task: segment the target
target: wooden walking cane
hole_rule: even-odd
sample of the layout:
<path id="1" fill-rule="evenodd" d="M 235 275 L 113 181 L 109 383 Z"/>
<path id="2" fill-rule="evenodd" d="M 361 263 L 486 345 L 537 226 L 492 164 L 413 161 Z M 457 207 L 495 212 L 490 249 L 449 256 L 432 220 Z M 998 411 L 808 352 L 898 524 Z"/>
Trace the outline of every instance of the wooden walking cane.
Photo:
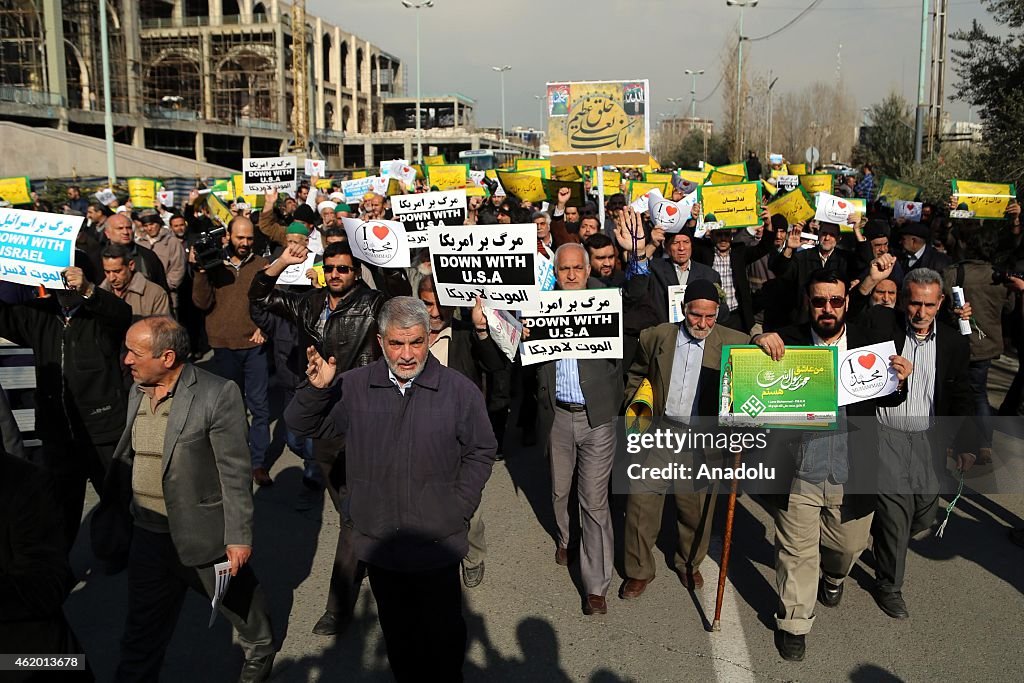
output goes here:
<path id="1" fill-rule="evenodd" d="M 719 576 L 715 611 L 711 631 L 716 632 L 721 631 L 720 621 L 731 546 L 735 509 L 738 491 L 738 480 L 735 476 L 732 480 L 731 489 L 728 503 Z M 741 458 L 741 453 L 736 453 L 733 464 L 734 471 L 740 466 Z"/>

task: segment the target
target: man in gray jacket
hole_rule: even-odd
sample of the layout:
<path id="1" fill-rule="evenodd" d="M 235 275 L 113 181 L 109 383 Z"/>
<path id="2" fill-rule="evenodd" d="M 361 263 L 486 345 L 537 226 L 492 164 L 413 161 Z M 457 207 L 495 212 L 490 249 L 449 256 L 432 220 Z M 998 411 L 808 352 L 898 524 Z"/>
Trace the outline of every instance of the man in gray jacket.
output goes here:
<path id="1" fill-rule="evenodd" d="M 125 361 L 136 383 L 129 398 L 128 422 L 115 452 L 116 474 L 130 469 L 130 487 L 122 487 L 121 503 L 129 505 L 134 522 L 129 557 L 129 611 L 121 646 L 121 656 L 116 681 L 156 681 L 188 587 L 211 597 L 215 590 L 215 564 L 228 560 L 232 577 L 220 608 L 238 632 L 246 658 L 240 682 L 268 680 L 275 654 L 271 625 L 260 585 L 248 563 L 252 550 L 252 502 L 245 412 L 237 385 L 188 364 L 189 340 L 184 328 L 168 317 L 152 317 L 137 322 L 127 331 Z"/>

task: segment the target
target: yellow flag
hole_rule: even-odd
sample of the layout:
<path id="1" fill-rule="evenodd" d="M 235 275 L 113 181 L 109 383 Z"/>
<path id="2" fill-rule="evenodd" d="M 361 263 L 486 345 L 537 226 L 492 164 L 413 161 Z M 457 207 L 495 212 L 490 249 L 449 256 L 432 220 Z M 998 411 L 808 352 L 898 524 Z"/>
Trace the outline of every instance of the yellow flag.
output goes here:
<path id="1" fill-rule="evenodd" d="M 580 180 L 583 177 L 580 171 L 580 167 L 574 166 L 566 166 L 562 167 L 553 167 L 553 179 L 565 182 L 572 182 Z"/>
<path id="2" fill-rule="evenodd" d="M 604 171 L 603 175 L 604 179 L 604 191 L 605 197 L 622 192 L 621 185 L 621 173 L 617 171 Z"/>
<path id="3" fill-rule="evenodd" d="M 316 185 L 317 189 L 329 191 L 331 187 L 332 179 L 330 178 L 322 178 L 317 180 Z"/>
<path id="4" fill-rule="evenodd" d="M 799 177 L 801 186 L 811 195 L 821 192 L 831 194 L 833 187 L 833 176 L 826 173 L 824 174 L 802 175 Z"/>
<path id="5" fill-rule="evenodd" d="M 207 196 L 207 204 L 211 211 L 213 218 L 221 222 L 222 225 L 226 227 L 234 217 L 227 205 L 215 194 L 211 192 Z"/>
<path id="6" fill-rule="evenodd" d="M 966 204 L 968 210 L 973 211 L 976 218 L 991 218 L 1000 219 L 1005 217 L 1006 210 L 1011 200 L 1016 198 L 1016 185 L 954 180 L 952 182 L 953 193 L 957 199 L 958 209 L 961 204 Z"/>
<path id="7" fill-rule="evenodd" d="M 157 184 L 156 180 L 148 178 L 128 178 L 126 182 L 128 187 L 129 197 L 133 207 L 137 209 L 144 208 L 154 208 L 156 205 L 156 200 Z"/>
<path id="8" fill-rule="evenodd" d="M 806 191 L 800 187 L 787 193 L 769 203 L 768 208 L 771 214 L 784 216 L 790 225 L 809 220 L 815 217 L 815 210 Z"/>
<path id="9" fill-rule="evenodd" d="M 663 197 L 671 197 L 671 183 L 660 182 L 631 181 L 629 184 L 628 201 L 631 202 L 647 193 L 652 189 L 656 189 L 661 193 Z"/>
<path id="10" fill-rule="evenodd" d="M 804 163 L 788 163 L 788 175 L 803 175 L 807 174 L 807 165 Z"/>
<path id="11" fill-rule="evenodd" d="M 644 178 L 644 182 L 655 183 L 665 183 L 671 186 L 672 180 L 672 173 L 651 173 L 645 173 Z"/>
<path id="12" fill-rule="evenodd" d="M 427 180 L 429 187 L 436 187 L 438 191 L 444 191 L 465 188 L 469 183 L 469 164 L 446 164 L 448 165 L 430 166 L 426 167 Z"/>
<path id="13" fill-rule="evenodd" d="M 264 195 L 244 195 L 242 192 L 244 185 L 244 178 L 242 174 L 233 174 L 231 180 L 231 185 L 233 192 L 232 199 L 236 202 L 243 202 L 254 208 L 262 208 L 265 202 Z"/>
<path id="14" fill-rule="evenodd" d="M 353 171 L 351 179 L 355 180 L 356 179 L 362 179 L 368 177 L 367 171 Z"/>
<path id="15" fill-rule="evenodd" d="M 724 228 L 741 228 L 760 224 L 761 202 L 762 191 L 760 182 L 746 182 L 726 185 L 706 185 L 697 187 L 698 201 L 702 203 L 705 222 L 722 222 Z"/>
<path id="16" fill-rule="evenodd" d="M 543 181 L 543 177 L 540 168 L 525 172 L 516 172 L 498 171 L 498 179 L 507 195 L 515 197 L 522 201 L 539 202 L 545 201 L 547 197 Z"/>
<path id="17" fill-rule="evenodd" d="M 707 179 L 709 172 L 696 170 L 680 170 L 675 173 L 682 179 L 693 183 L 697 185 L 702 185 Z"/>
<path id="18" fill-rule="evenodd" d="M 516 159 L 514 168 L 515 172 L 522 172 L 536 170 L 541 170 L 544 178 L 552 178 L 552 168 L 550 159 Z"/>
<path id="19" fill-rule="evenodd" d="M 439 155 L 427 156 L 423 159 L 423 165 L 444 165 L 447 163 L 443 154 Z"/>
<path id="20" fill-rule="evenodd" d="M 31 189 L 29 178 L 25 176 L 0 178 L 0 197 L 11 204 L 17 206 L 17 205 L 32 204 Z"/>

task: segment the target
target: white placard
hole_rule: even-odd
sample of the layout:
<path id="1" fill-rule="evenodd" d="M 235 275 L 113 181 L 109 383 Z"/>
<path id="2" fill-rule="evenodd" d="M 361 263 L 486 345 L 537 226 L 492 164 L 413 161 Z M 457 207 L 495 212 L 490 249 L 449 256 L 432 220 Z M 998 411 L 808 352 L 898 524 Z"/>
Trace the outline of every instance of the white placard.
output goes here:
<path id="1" fill-rule="evenodd" d="M 467 200 L 465 188 L 448 191 L 395 196 L 390 199 L 394 219 L 403 223 L 409 238 L 410 248 L 427 247 L 427 228 L 434 226 L 447 225 L 464 226 L 467 214 Z"/>
<path id="2" fill-rule="evenodd" d="M 486 179 L 486 171 L 479 171 L 469 170 L 469 178 L 473 186 L 485 187 L 484 182 L 485 177 Z"/>
<path id="3" fill-rule="evenodd" d="M 521 343 L 521 358 L 524 366 L 559 359 L 622 358 L 622 293 L 617 287 L 608 289 L 562 290 L 540 293 L 539 298 L 539 310 L 522 314 L 521 318 L 524 328 L 529 329 L 529 338 Z"/>
<path id="4" fill-rule="evenodd" d="M 643 213 L 648 211 L 655 202 L 663 200 L 664 198 L 660 191 L 656 189 L 652 189 L 633 200 L 630 206 L 636 213 Z"/>
<path id="5" fill-rule="evenodd" d="M 840 225 L 848 224 L 850 216 L 857 211 L 857 207 L 850 201 L 824 192 L 820 192 L 815 194 L 816 200 L 816 209 L 815 220 Z"/>
<path id="6" fill-rule="evenodd" d="M 160 204 L 165 207 L 170 208 L 174 207 L 174 191 L 162 190 L 157 193 L 157 199 Z"/>
<path id="7" fill-rule="evenodd" d="M 42 285 L 49 289 L 64 289 L 62 271 L 73 265 L 76 239 L 84 219 L 79 216 L 0 208 L 0 280 L 33 286 Z"/>
<path id="8" fill-rule="evenodd" d="M 685 317 L 684 306 L 684 298 L 686 285 L 671 285 L 667 287 L 668 299 L 668 321 L 671 323 L 679 323 L 683 322 Z"/>
<path id="9" fill-rule="evenodd" d="M 894 210 L 894 219 L 905 219 L 911 221 L 920 221 L 922 216 L 923 203 L 914 201 L 896 200 Z"/>
<path id="10" fill-rule="evenodd" d="M 369 177 L 345 181 L 341 182 L 341 189 L 345 198 L 345 203 L 352 205 L 359 204 L 367 193 L 374 191 L 373 184 L 377 176 L 371 176 Z"/>
<path id="11" fill-rule="evenodd" d="M 412 167 L 408 160 L 401 159 L 380 163 L 380 177 L 387 179 L 393 178 L 399 180 L 407 187 L 413 187 L 416 179 L 416 169 Z"/>
<path id="12" fill-rule="evenodd" d="M 408 268 L 411 263 L 407 237 L 404 226 L 397 221 L 377 220 L 365 221 L 349 218 L 343 218 L 343 223 L 353 255 L 358 259 L 372 265 L 388 268 Z"/>
<path id="13" fill-rule="evenodd" d="M 428 242 L 439 302 L 445 306 L 471 306 L 478 295 L 492 308 L 508 310 L 533 310 L 537 308 L 539 291 L 536 272 L 537 244 L 536 226 L 531 223 L 522 225 L 466 226 L 437 226 L 428 228 Z"/>
<path id="14" fill-rule="evenodd" d="M 298 285 L 309 286 L 313 284 L 312 280 L 305 275 L 313 266 L 317 253 L 310 251 L 305 262 L 288 266 L 277 278 L 277 284 L 282 285 Z"/>
<path id="15" fill-rule="evenodd" d="M 790 191 L 795 189 L 800 186 L 799 176 L 795 175 L 782 175 L 774 179 L 777 187 L 781 190 L 785 190 Z"/>
<path id="16" fill-rule="evenodd" d="M 107 207 L 116 202 L 117 200 L 116 196 L 112 190 L 108 188 L 104 188 L 95 193 L 95 198 L 102 204 Z"/>
<path id="17" fill-rule="evenodd" d="M 484 305 L 482 309 L 487 320 L 489 332 L 491 337 L 502 351 L 509 358 L 510 362 L 514 361 L 521 340 L 523 327 L 521 322 L 509 311 L 497 309 Z"/>
<path id="18" fill-rule="evenodd" d="M 244 158 L 242 167 L 243 179 L 243 188 L 242 193 L 246 195 L 260 195 L 273 190 L 295 192 L 297 188 L 297 158 L 294 156 L 284 157 Z"/>
<path id="19" fill-rule="evenodd" d="M 839 354 L 837 379 L 838 383 L 838 405 L 843 406 L 867 400 L 880 398 L 895 392 L 899 382 L 896 371 L 891 367 L 889 358 L 897 353 L 893 340 L 846 351 Z"/>
<path id="20" fill-rule="evenodd" d="M 677 202 L 662 199 L 656 202 L 652 199 L 650 213 L 651 220 L 664 229 L 666 233 L 679 233 L 690 218 L 692 209 L 697 200 L 697 194 L 693 193 L 684 197 L 681 201 Z"/>
<path id="21" fill-rule="evenodd" d="M 320 160 L 306 159 L 304 165 L 304 171 L 306 176 L 316 176 L 320 178 L 324 177 L 326 170 L 326 164 L 325 160 Z"/>
<path id="22" fill-rule="evenodd" d="M 555 289 L 556 279 L 553 262 L 545 256 L 538 254 L 536 257 L 536 268 L 538 288 L 542 291 L 551 291 Z"/>

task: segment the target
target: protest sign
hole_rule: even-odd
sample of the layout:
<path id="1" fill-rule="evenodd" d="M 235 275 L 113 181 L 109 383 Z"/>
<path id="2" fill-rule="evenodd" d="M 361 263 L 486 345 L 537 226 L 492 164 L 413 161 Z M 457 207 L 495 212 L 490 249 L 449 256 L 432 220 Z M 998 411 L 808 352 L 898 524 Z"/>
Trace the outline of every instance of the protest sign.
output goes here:
<path id="1" fill-rule="evenodd" d="M 82 217 L 5 208 L 0 208 L 0 280 L 33 286 L 42 285 L 50 289 L 64 289 L 61 272 L 74 264 L 75 243 L 83 221 Z"/>
<path id="2" fill-rule="evenodd" d="M 744 175 L 725 173 L 717 169 L 711 171 L 708 178 L 708 183 L 717 185 L 726 184 L 735 184 L 744 182 L 746 180 Z"/>
<path id="3" fill-rule="evenodd" d="M 722 353 L 719 400 L 719 421 L 725 425 L 796 427 L 807 429 L 830 429 L 835 426 L 838 412 L 837 369 L 837 347 L 813 347 L 787 346 L 785 356 L 776 362 L 757 346 L 725 346 Z"/>
<path id="4" fill-rule="evenodd" d="M 354 257 L 369 264 L 387 268 L 408 268 L 411 262 L 408 242 L 404 226 L 400 222 L 383 220 L 362 221 L 358 219 L 343 218 L 343 223 Z"/>
<path id="5" fill-rule="evenodd" d="M 815 220 L 840 225 L 848 224 L 850 216 L 856 211 L 854 204 L 846 198 L 842 198 L 823 192 L 815 195 L 816 207 Z"/>
<path id="6" fill-rule="evenodd" d="M 904 219 L 910 221 L 921 221 L 923 205 L 921 202 L 901 200 L 896 200 L 894 208 L 894 219 Z"/>
<path id="7" fill-rule="evenodd" d="M 243 194 L 263 194 L 271 190 L 283 190 L 295 193 L 297 186 L 297 160 L 295 156 L 287 157 L 243 158 Z"/>
<path id="8" fill-rule="evenodd" d="M 378 176 L 371 177 L 370 191 L 385 197 L 389 197 L 402 194 L 404 191 L 399 180 L 395 178 L 385 178 Z"/>
<path id="9" fill-rule="evenodd" d="M 748 179 L 747 165 L 745 161 L 738 163 L 730 164 L 722 166 L 718 166 L 715 171 L 721 174 L 727 174 L 733 176 L 740 176 L 744 182 Z"/>
<path id="10" fill-rule="evenodd" d="M 428 166 L 431 165 L 444 165 L 447 163 L 444 155 L 443 154 L 439 155 L 424 156 L 423 160 L 423 164 Z"/>
<path id="11" fill-rule="evenodd" d="M 417 176 L 416 169 L 411 166 L 407 160 L 393 160 L 380 163 L 380 177 L 389 179 L 393 178 L 398 180 L 407 187 L 413 187 Z"/>
<path id="12" fill-rule="evenodd" d="M 363 179 L 368 177 L 368 171 L 354 171 L 351 176 L 351 179 L 354 180 Z"/>
<path id="13" fill-rule="evenodd" d="M 671 186 L 673 179 L 673 173 L 668 173 L 653 172 L 649 173 L 644 173 L 643 182 L 664 184 Z"/>
<path id="14" fill-rule="evenodd" d="M 709 173 L 704 171 L 684 170 L 679 170 L 675 173 L 682 179 L 691 182 L 696 185 L 703 185 L 706 181 Z"/>
<path id="15" fill-rule="evenodd" d="M 304 173 L 308 176 L 317 176 L 321 178 L 326 174 L 326 161 L 322 160 L 306 159 L 304 163 Z"/>
<path id="16" fill-rule="evenodd" d="M 410 248 L 427 247 L 427 229 L 432 226 L 447 225 L 464 225 L 467 214 L 467 197 L 466 190 L 452 190 L 445 192 L 436 192 L 408 195 L 400 195 L 392 198 L 391 204 L 394 219 L 404 225 Z"/>
<path id="17" fill-rule="evenodd" d="M 651 221 L 664 229 L 666 233 L 678 233 L 691 217 L 691 211 L 697 200 L 697 193 L 688 195 L 678 202 L 656 197 L 652 191 L 649 200 L 649 212 Z"/>
<path id="18" fill-rule="evenodd" d="M 658 188 L 652 188 L 643 194 L 635 198 L 629 206 L 637 213 L 644 213 L 649 211 L 653 202 L 665 199 L 662 193 Z"/>
<path id="19" fill-rule="evenodd" d="M 109 207 L 117 201 L 117 198 L 114 192 L 109 188 L 103 188 L 96 192 L 94 196 L 100 203 L 107 207 Z"/>
<path id="20" fill-rule="evenodd" d="M 568 188 L 571 192 L 566 206 L 583 207 L 585 199 L 583 182 L 577 181 L 562 181 L 550 179 L 543 179 L 542 183 L 545 190 L 547 200 L 554 205 L 557 201 L 558 191 L 563 188 Z"/>
<path id="21" fill-rule="evenodd" d="M 800 176 L 794 175 L 782 175 L 775 177 L 775 183 L 778 188 L 782 190 L 791 191 L 799 187 L 801 187 Z"/>
<path id="22" fill-rule="evenodd" d="M 569 164 L 597 165 L 605 163 L 628 164 L 646 164 L 650 161 L 649 108 L 650 87 L 647 80 L 624 81 L 547 83 L 548 139 L 552 156 L 560 165 Z"/>
<path id="23" fill-rule="evenodd" d="M 157 201 L 163 206 L 169 208 L 173 208 L 174 204 L 174 192 L 169 190 L 160 190 L 157 194 Z"/>
<path id="24" fill-rule="evenodd" d="M 543 202 L 547 197 L 540 169 L 528 172 L 512 172 L 498 170 L 498 179 L 507 195 L 514 197 L 522 201 Z"/>
<path id="25" fill-rule="evenodd" d="M 799 175 L 800 184 L 810 195 L 814 195 L 820 192 L 822 193 L 831 194 L 833 189 L 833 176 L 827 174 Z"/>
<path id="26" fill-rule="evenodd" d="M 772 215 L 782 215 L 790 226 L 813 219 L 815 215 L 815 209 L 806 191 L 798 187 L 796 191 L 786 193 L 768 204 L 768 209 Z"/>
<path id="27" fill-rule="evenodd" d="M 149 178 L 128 178 L 126 182 L 129 195 L 129 199 L 134 209 L 147 208 L 155 208 L 156 204 L 157 181 Z"/>
<path id="28" fill-rule="evenodd" d="M 896 200 L 912 201 L 916 200 L 921 188 L 911 184 L 902 182 L 891 178 L 883 177 L 882 176 L 877 193 L 878 200 L 885 206 L 894 209 Z"/>
<path id="29" fill-rule="evenodd" d="M 807 163 L 788 163 L 787 166 L 788 174 L 794 175 L 798 176 L 807 174 Z"/>
<path id="30" fill-rule="evenodd" d="M 437 226 L 428 228 L 428 241 L 437 294 L 442 306 L 472 306 L 478 295 L 492 308 L 508 310 L 534 310 L 538 304 L 538 294 L 536 263 L 537 239 L 536 226 L 531 223 L 523 225 L 502 225 L 482 230 L 473 226 Z"/>
<path id="31" fill-rule="evenodd" d="M 372 191 L 374 179 L 378 176 L 366 177 L 341 182 L 341 190 L 344 195 L 346 204 L 357 204 L 361 202 L 364 195 Z"/>
<path id="32" fill-rule="evenodd" d="M 582 176 L 579 167 L 570 165 L 569 166 L 553 167 L 553 179 L 565 182 L 570 182 L 582 180 Z"/>
<path id="33" fill-rule="evenodd" d="M 306 273 L 313 268 L 314 261 L 317 255 L 314 251 L 310 250 L 304 263 L 289 265 L 278 277 L 276 283 L 279 285 L 297 285 L 310 286 L 312 283 L 311 279 L 306 276 Z"/>
<path id="34" fill-rule="evenodd" d="M 320 178 L 316 181 L 315 186 L 316 188 L 325 192 L 331 191 L 332 183 L 332 178 Z"/>
<path id="35" fill-rule="evenodd" d="M 769 165 L 780 165 L 784 163 L 784 154 L 772 153 L 769 156 Z"/>
<path id="36" fill-rule="evenodd" d="M 779 190 L 772 182 L 768 181 L 762 183 L 762 188 L 765 193 L 770 197 L 774 197 L 778 194 Z"/>
<path id="37" fill-rule="evenodd" d="M 703 220 L 708 223 L 721 223 L 721 228 L 741 228 L 760 224 L 761 202 L 762 194 L 761 183 L 759 181 L 722 185 L 706 185 L 699 187 L 697 201 L 702 204 Z"/>
<path id="38" fill-rule="evenodd" d="M 669 285 L 667 289 L 668 297 L 668 322 L 675 324 L 683 322 L 685 318 L 684 301 L 686 285 Z"/>
<path id="39" fill-rule="evenodd" d="M 520 159 L 516 159 L 514 167 L 514 171 L 518 172 L 522 172 L 534 170 L 541 170 L 543 178 L 553 178 L 551 159 Z"/>
<path id="40" fill-rule="evenodd" d="M 484 180 L 486 177 L 486 173 L 482 171 L 469 170 L 469 178 L 470 184 L 476 186 L 480 187 L 484 187 Z"/>
<path id="41" fill-rule="evenodd" d="M 483 304 L 482 309 L 486 319 L 490 336 L 510 361 L 514 361 L 522 336 L 523 325 L 513 314 L 505 310 L 495 309 Z"/>
<path id="42" fill-rule="evenodd" d="M 469 164 L 448 164 L 444 165 L 426 166 L 427 184 L 438 191 L 444 191 L 465 188 L 468 182 L 469 174 Z"/>
<path id="43" fill-rule="evenodd" d="M 663 196 L 671 196 L 671 184 L 662 182 L 647 182 L 631 180 L 628 189 L 627 200 L 632 202 L 645 195 L 652 190 L 656 190 Z"/>
<path id="44" fill-rule="evenodd" d="M 1016 188 L 1014 184 L 987 183 L 959 180 L 953 179 L 952 184 L 952 189 L 957 201 L 958 209 L 972 211 L 977 218 L 988 218 L 1001 219 L 1005 217 L 1005 213 L 1010 201 L 1016 199 Z"/>
<path id="45" fill-rule="evenodd" d="M 529 338 L 521 342 L 521 358 L 524 366 L 551 360 L 573 358 L 577 359 L 622 358 L 622 294 L 619 288 L 604 289 L 558 290 L 539 294 L 539 310 L 521 314 L 523 328 L 529 330 Z"/>
<path id="46" fill-rule="evenodd" d="M 621 173 L 617 171 L 611 171 L 605 170 L 603 173 L 603 193 L 606 197 L 615 194 L 622 192 L 622 180 Z"/>
<path id="47" fill-rule="evenodd" d="M 892 394 L 897 390 L 899 380 L 895 369 L 890 366 L 889 358 L 897 353 L 894 341 L 888 341 L 877 344 L 848 350 L 839 354 L 838 365 L 838 405 L 843 406 Z"/>
<path id="48" fill-rule="evenodd" d="M 251 207 L 255 207 L 259 208 L 263 207 L 265 200 L 265 194 L 244 194 L 244 178 L 242 174 L 233 174 L 230 180 L 230 186 L 234 192 L 221 198 L 228 199 L 233 198 L 236 202 L 240 201 L 246 203 Z"/>
<path id="49" fill-rule="evenodd" d="M 30 180 L 27 176 L 0 178 L 0 198 L 15 206 L 20 205 L 32 204 Z"/>
<path id="50" fill-rule="evenodd" d="M 538 287 L 541 291 L 550 291 L 555 288 L 556 280 L 553 262 L 545 256 L 538 254 L 536 257 L 536 279 Z"/>
<path id="51" fill-rule="evenodd" d="M 234 217 L 230 209 L 223 199 L 216 194 L 211 192 L 206 197 L 206 202 L 211 214 L 211 217 L 216 220 L 222 225 L 226 227 Z"/>

